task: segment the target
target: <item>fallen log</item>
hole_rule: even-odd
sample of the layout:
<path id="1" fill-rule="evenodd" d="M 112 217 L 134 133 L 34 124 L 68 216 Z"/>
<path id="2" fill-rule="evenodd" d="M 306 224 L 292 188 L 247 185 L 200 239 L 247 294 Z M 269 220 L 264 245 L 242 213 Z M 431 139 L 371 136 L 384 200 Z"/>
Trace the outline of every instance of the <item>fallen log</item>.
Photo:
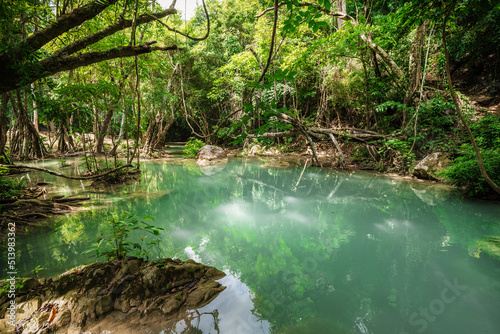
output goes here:
<path id="1" fill-rule="evenodd" d="M 276 132 L 270 133 L 266 133 L 259 135 L 251 134 L 247 134 L 247 138 L 275 138 L 288 137 L 293 136 L 298 134 L 299 132 L 295 130 L 292 130 L 288 131 Z"/>
<path id="2" fill-rule="evenodd" d="M 384 139 L 392 136 L 389 135 L 383 135 L 373 132 L 369 133 L 365 131 L 363 132 L 358 129 L 349 128 L 343 129 L 331 129 L 311 127 L 308 130 L 313 133 L 318 133 L 326 135 L 332 134 L 340 137 L 344 136 L 357 141 L 365 142 L 368 140 Z"/>

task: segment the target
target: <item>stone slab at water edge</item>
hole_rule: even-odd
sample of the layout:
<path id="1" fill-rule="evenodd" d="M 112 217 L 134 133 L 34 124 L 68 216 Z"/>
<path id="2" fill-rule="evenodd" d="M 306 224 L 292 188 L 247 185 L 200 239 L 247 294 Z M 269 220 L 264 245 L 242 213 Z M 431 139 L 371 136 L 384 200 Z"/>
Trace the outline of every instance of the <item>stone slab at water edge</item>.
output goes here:
<path id="1" fill-rule="evenodd" d="M 206 146 L 201 147 L 196 158 L 197 165 L 204 166 L 219 163 L 227 163 L 228 159 L 227 154 L 224 149 L 216 146 L 208 145 L 204 145 Z"/>
<path id="2" fill-rule="evenodd" d="M 416 166 L 413 173 L 416 177 L 424 179 L 436 180 L 440 180 L 439 172 L 447 168 L 450 162 L 450 161 L 443 153 L 439 152 L 435 152 L 428 155 L 421 160 Z"/>
<path id="3" fill-rule="evenodd" d="M 152 261 L 146 261 L 133 257 L 103 263 L 96 263 L 75 268 L 62 274 L 56 278 L 28 279 L 17 292 L 16 301 L 18 308 L 16 312 L 15 329 L 8 322 L 7 306 L 10 302 L 6 293 L 0 294 L 0 333 L 20 333 L 25 334 L 101 332 L 111 329 L 121 334 L 132 333 L 139 333 L 153 329 L 168 328 L 169 323 L 180 313 L 207 305 L 226 288 L 214 280 L 224 277 L 224 273 L 213 267 L 203 265 L 191 260 L 186 261 L 167 259 Z"/>

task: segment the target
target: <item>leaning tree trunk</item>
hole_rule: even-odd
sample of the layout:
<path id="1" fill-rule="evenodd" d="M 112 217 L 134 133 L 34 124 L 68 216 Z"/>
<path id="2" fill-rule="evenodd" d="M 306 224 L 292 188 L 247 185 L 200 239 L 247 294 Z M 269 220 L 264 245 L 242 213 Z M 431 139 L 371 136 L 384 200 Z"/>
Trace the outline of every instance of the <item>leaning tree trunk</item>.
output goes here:
<path id="1" fill-rule="evenodd" d="M 172 116 L 173 117 L 168 117 L 167 116 L 165 125 L 163 125 L 163 128 L 160 133 L 153 145 L 154 150 L 155 149 L 160 149 L 164 147 L 166 142 L 166 138 L 168 131 L 174 122 L 175 118 Z"/>
<path id="2" fill-rule="evenodd" d="M 17 156 L 20 160 L 29 159 L 43 159 L 48 153 L 43 143 L 39 134 L 36 130 L 33 124 L 29 118 L 27 112 L 22 103 L 22 100 L 18 89 L 15 90 L 17 101 L 17 108 L 16 108 L 12 94 L 10 94 L 10 98 L 16 118 L 16 121 L 14 126 L 15 132 L 13 133 L 11 145 L 11 156 Z"/>
<path id="3" fill-rule="evenodd" d="M 155 118 L 151 118 L 150 123 L 147 130 L 145 138 L 145 143 L 143 149 L 146 154 L 150 154 L 154 150 L 158 150 L 163 148 L 165 144 L 168 131 L 172 125 L 175 119 L 173 116 L 169 117 L 161 116 L 159 112 Z"/>
<path id="4" fill-rule="evenodd" d="M 347 12 L 346 1 L 344 0 L 337 0 L 337 5 L 336 3 L 337 9 L 340 12 L 346 13 Z M 338 30 L 340 30 L 344 24 L 344 22 L 341 18 L 337 18 L 337 24 Z"/>
<path id="5" fill-rule="evenodd" d="M 155 117 L 150 116 L 150 121 L 145 136 L 143 149 L 145 153 L 146 154 L 150 154 L 153 149 L 153 144 L 155 141 L 157 136 L 160 131 L 161 124 L 163 120 L 163 118 L 160 112 L 158 112 Z"/>

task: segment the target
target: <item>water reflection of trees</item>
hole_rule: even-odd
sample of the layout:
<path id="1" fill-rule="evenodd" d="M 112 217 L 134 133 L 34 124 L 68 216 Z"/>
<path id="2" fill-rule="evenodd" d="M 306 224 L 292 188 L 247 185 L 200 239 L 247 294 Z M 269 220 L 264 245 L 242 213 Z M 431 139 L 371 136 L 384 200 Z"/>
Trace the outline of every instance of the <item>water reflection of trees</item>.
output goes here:
<path id="1" fill-rule="evenodd" d="M 87 262 L 78 254 L 99 234 L 99 226 L 106 222 L 106 212 L 129 211 L 141 216 L 150 215 L 156 218 L 156 224 L 164 229 L 162 247 L 163 255 L 185 258 L 185 247 L 191 247 L 203 262 L 238 273 L 240 279 L 254 291 L 255 314 L 273 324 L 277 330 L 293 332 L 302 322 L 298 319 L 316 319 L 310 323 L 328 323 L 340 332 L 348 330 L 358 316 L 367 316 L 365 322 L 374 323 L 388 317 L 396 326 L 403 328 L 415 306 L 428 302 L 425 296 L 414 295 L 415 289 L 426 287 L 428 260 L 443 247 L 443 238 L 466 247 L 486 233 L 493 235 L 500 233 L 498 225 L 492 224 L 494 214 L 485 207 L 480 217 L 472 204 L 465 204 L 445 191 L 429 199 L 429 189 L 403 179 L 390 179 L 371 174 L 332 172 L 308 167 L 302 175 L 302 168 L 264 168 L 255 163 L 229 163 L 221 173 L 205 177 L 194 165 L 147 164 L 142 181 L 124 186 L 107 196 L 121 198 L 107 206 L 106 210 L 78 214 L 69 218 L 55 233 L 47 235 L 51 252 L 37 251 L 44 247 L 34 238 L 27 243 L 22 255 L 32 258 L 33 262 L 52 264 L 56 258 L 54 271 Z M 336 320 L 331 324 L 332 314 Z"/>

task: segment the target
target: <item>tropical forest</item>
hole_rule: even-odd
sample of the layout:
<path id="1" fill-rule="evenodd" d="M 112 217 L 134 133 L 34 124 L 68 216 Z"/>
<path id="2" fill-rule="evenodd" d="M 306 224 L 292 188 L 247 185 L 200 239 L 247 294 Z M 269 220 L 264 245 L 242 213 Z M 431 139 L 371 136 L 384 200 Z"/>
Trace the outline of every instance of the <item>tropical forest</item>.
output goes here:
<path id="1" fill-rule="evenodd" d="M 441 334 L 500 333 L 500 28 L 500 0 L 0 0 L 0 334 L 208 333 L 217 334 Z"/>

